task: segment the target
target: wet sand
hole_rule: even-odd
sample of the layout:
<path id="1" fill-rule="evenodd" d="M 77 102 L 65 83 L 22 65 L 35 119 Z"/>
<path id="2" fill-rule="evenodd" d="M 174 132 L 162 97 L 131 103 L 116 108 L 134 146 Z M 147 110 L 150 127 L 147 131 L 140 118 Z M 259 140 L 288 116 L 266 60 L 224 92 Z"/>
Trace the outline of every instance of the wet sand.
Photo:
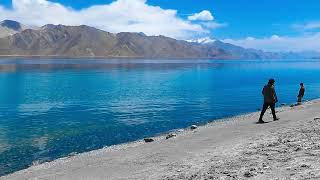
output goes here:
<path id="1" fill-rule="evenodd" d="M 277 108 L 280 121 L 273 121 L 268 109 L 264 119 L 270 123 L 264 124 L 256 124 L 259 114 L 258 112 L 221 120 L 193 130 L 186 130 L 178 133 L 177 137 L 166 140 L 164 136 L 156 137 L 155 142 L 147 143 L 140 141 L 111 147 L 56 160 L 52 162 L 37 165 L 4 177 L 0 177 L 1 180 L 20 180 L 24 179 L 43 180 L 72 180 L 131 179 L 163 179 L 167 180 L 174 179 L 320 179 L 320 118 L 320 100 L 314 100 L 300 106 Z"/>

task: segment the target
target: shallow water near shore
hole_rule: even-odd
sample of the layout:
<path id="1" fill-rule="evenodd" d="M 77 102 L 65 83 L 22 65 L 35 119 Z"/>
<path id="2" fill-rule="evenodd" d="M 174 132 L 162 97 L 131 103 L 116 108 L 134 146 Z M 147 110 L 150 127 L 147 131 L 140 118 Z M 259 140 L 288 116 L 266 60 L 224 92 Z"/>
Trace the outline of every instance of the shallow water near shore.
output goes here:
<path id="1" fill-rule="evenodd" d="M 295 103 L 300 81 L 306 84 L 306 99 L 318 98 L 320 93 L 320 62 L 315 60 L 230 61 L 192 60 L 66 60 L 1 59 L 0 64 L 0 176 L 26 168 L 36 162 L 50 161 L 67 155 L 73 152 L 84 152 L 116 144 L 128 142 L 151 136 L 174 129 L 187 127 L 193 124 L 203 123 L 226 117 L 256 111 L 262 104 L 261 89 L 270 77 L 277 79 L 276 87 L 280 103 Z"/>

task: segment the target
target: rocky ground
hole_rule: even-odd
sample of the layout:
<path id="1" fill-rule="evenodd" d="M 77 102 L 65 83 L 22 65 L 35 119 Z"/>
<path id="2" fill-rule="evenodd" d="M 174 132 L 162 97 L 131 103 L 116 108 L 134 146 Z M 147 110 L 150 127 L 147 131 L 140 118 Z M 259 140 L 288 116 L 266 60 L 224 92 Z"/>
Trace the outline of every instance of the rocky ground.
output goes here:
<path id="1" fill-rule="evenodd" d="M 238 153 L 228 153 L 222 156 L 210 157 L 207 161 L 203 162 L 202 168 L 195 172 L 183 172 L 173 175 L 163 176 L 163 179 L 169 180 L 184 179 L 193 180 L 208 179 L 277 179 L 320 179 L 320 118 L 315 117 L 301 121 L 291 127 L 286 128 L 281 131 L 274 131 L 270 130 L 270 133 L 252 138 L 246 143 L 234 149 L 233 152 L 240 152 Z"/>

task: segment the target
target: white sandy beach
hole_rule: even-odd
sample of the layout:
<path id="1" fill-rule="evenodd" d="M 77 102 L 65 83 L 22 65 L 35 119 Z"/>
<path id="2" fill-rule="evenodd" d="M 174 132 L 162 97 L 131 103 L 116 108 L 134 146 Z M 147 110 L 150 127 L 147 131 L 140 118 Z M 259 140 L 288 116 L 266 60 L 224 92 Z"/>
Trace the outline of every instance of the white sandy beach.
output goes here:
<path id="1" fill-rule="evenodd" d="M 269 110 L 264 120 L 270 122 L 266 124 L 256 124 L 259 113 L 253 113 L 228 119 L 210 124 L 199 128 L 193 131 L 189 130 L 179 133 L 177 137 L 167 140 L 163 136 L 155 138 L 156 142 L 150 143 L 138 142 L 116 146 L 78 155 L 31 167 L 25 170 L 0 178 L 2 180 L 21 180 L 25 179 L 42 180 L 91 180 L 135 179 L 139 180 L 144 179 L 163 179 L 167 180 L 174 179 L 297 179 L 320 179 L 320 118 L 320 100 L 315 100 L 296 107 L 286 107 L 278 109 L 278 115 L 281 119 L 273 123 Z"/>

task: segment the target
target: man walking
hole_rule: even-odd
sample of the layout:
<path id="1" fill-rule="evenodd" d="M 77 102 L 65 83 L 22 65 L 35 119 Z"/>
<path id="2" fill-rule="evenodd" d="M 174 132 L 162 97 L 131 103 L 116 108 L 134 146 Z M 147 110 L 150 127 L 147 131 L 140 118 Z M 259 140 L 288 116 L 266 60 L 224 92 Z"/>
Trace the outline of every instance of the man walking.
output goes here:
<path id="1" fill-rule="evenodd" d="M 262 110 L 260 116 L 258 124 L 259 123 L 265 123 L 262 119 L 264 115 L 269 106 L 271 109 L 274 121 L 279 120 L 279 119 L 276 115 L 275 109 L 275 105 L 278 101 L 274 86 L 275 81 L 274 79 L 270 79 L 267 85 L 264 86 L 262 93 L 264 97 L 264 102 Z"/>
<path id="2" fill-rule="evenodd" d="M 299 93 L 297 97 L 298 97 L 297 105 L 301 105 L 302 103 L 302 99 L 305 93 L 305 88 L 303 83 L 300 83 L 300 88 Z"/>

